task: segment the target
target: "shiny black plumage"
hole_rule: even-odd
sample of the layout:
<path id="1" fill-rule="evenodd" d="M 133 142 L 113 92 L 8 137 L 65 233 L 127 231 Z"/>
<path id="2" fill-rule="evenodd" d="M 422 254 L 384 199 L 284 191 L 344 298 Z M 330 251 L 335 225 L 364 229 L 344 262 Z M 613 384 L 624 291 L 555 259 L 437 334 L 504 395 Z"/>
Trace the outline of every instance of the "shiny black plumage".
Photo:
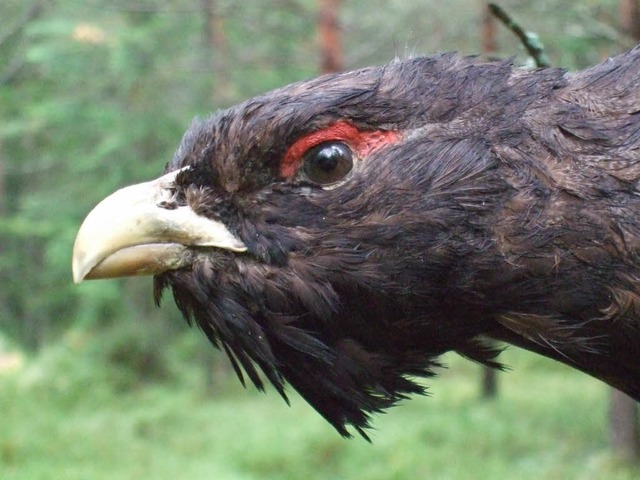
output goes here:
<path id="1" fill-rule="evenodd" d="M 201 328 L 214 345 L 226 350 L 240 378 L 244 373 L 261 389 L 261 373 L 283 394 L 286 381 L 345 436 L 349 424 L 359 431 L 368 426 L 369 416 L 422 389 L 412 378 L 431 376 L 439 355 L 452 350 L 494 367 L 497 351 L 484 345 L 484 338 L 503 340 L 576 367 L 640 399 L 640 187 L 640 48 L 580 73 L 568 73 L 559 69 L 523 70 L 508 62 L 488 63 L 451 54 L 413 59 L 294 84 L 192 123 L 167 171 L 180 169 L 169 207 L 186 204 L 199 214 L 222 222 L 248 247 L 245 255 L 212 248 L 191 248 L 191 266 L 155 276 L 155 299 L 169 286 L 182 313 Z M 358 159 L 354 168 L 342 184 L 328 190 L 296 174 L 283 178 L 281 164 L 292 143 L 343 120 L 361 131 L 397 132 L 398 139 Z"/>

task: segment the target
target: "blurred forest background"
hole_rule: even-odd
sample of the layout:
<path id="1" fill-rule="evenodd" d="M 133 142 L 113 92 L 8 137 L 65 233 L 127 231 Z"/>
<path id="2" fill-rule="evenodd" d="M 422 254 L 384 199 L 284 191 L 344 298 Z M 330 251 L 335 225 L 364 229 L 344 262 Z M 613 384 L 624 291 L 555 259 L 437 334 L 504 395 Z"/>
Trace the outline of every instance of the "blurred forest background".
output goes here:
<path id="1" fill-rule="evenodd" d="M 150 278 L 89 282 L 76 286 L 71 284 L 70 258 L 74 236 L 84 216 L 105 195 L 127 184 L 155 178 L 170 159 L 192 117 L 201 116 L 267 90 L 329 70 L 385 63 L 395 58 L 450 50 L 501 58 L 512 57 L 527 67 L 534 65 L 515 36 L 489 16 L 484 0 L 245 0 L 2 0 L 0 7 L 0 263 L 0 479 L 190 478 L 256 479 L 573 478 L 640 479 L 640 469 L 631 462 L 610 451 L 608 427 L 609 391 L 605 386 L 567 368 L 522 352 L 508 351 L 505 356 L 516 372 L 501 376 L 497 395 L 491 400 L 480 398 L 481 368 L 447 356 L 450 367 L 432 387 L 433 399 L 415 399 L 374 420 L 373 444 L 343 440 L 297 397 L 290 409 L 276 396 L 241 390 L 222 355 L 214 351 L 199 333 L 188 329 L 169 300 L 158 310 L 152 304 Z M 584 68 L 634 45 L 640 37 L 637 0 L 503 0 L 498 3 L 527 29 L 538 33 L 551 64 L 570 69 Z"/>

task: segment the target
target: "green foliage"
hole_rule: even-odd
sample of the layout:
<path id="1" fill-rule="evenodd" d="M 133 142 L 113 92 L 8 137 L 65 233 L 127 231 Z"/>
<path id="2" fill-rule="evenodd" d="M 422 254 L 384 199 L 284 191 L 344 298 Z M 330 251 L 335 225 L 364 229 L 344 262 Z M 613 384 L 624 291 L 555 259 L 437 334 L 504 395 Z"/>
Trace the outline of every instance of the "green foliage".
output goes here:
<path id="1" fill-rule="evenodd" d="M 434 479 L 567 479 L 606 478 L 610 480 L 638 479 L 639 469 L 620 464 L 607 453 L 605 406 L 607 389 L 603 385 L 561 365 L 521 352 L 507 351 L 507 359 L 516 372 L 500 376 L 501 396 L 494 401 L 479 401 L 477 387 L 478 367 L 451 355 L 445 359 L 452 365 L 431 387 L 431 398 L 413 398 L 374 420 L 373 446 L 358 438 L 344 440 L 295 394 L 290 408 L 272 391 L 265 395 L 226 380 L 207 390 L 203 377 L 193 375 L 193 360 L 180 345 L 164 351 L 164 360 L 174 373 L 160 381 L 138 383 L 134 388 L 123 388 L 121 368 L 104 358 L 100 335 L 78 330 L 31 361 L 12 376 L 0 376 L 0 408 L 3 413 L 3 427 L 0 431 L 0 468 L 3 480 L 51 478 L 110 480 L 142 478 L 167 479 L 341 479 L 364 478 L 373 480 L 429 478 Z M 180 336 L 176 345 L 192 339 L 194 335 Z"/>
<path id="2" fill-rule="evenodd" d="M 0 328 L 30 348 L 37 348 L 75 324 L 108 323 L 130 316 L 136 295 L 148 296 L 148 290 L 123 288 L 124 282 L 101 282 L 100 286 L 73 287 L 70 283 L 70 258 L 73 240 L 82 218 L 98 200 L 121 186 L 157 176 L 174 151 L 191 118 L 289 82 L 312 76 L 316 71 L 315 0 L 256 2 L 216 1 L 224 40 L 212 46 L 202 1 L 170 0 L 158 2 L 9 1 L 2 3 L 0 36 L 0 228 Z M 468 33 L 476 29 L 479 12 L 465 1 L 358 2 L 344 2 L 341 14 L 347 63 L 350 67 L 387 61 L 396 56 L 454 49 L 469 53 L 478 52 L 478 37 Z M 615 34 L 615 2 L 611 0 L 581 2 L 574 0 L 531 2 L 512 0 L 501 3 L 523 26 L 540 34 L 553 64 L 574 67 L 598 61 L 600 56 L 621 49 L 626 39 Z M 525 61 L 520 45 L 505 28 L 498 28 L 502 55 L 518 54 Z M 169 315 L 160 314 L 159 323 L 166 323 Z M 137 282 L 148 286 L 148 278 Z"/>
<path id="3" fill-rule="evenodd" d="M 104 196 L 121 186 L 157 176 L 171 156 L 193 114 L 206 115 L 216 108 L 217 91 L 224 89 L 227 95 L 219 101 L 232 102 L 291 80 L 296 71 L 311 76 L 314 64 L 298 65 L 291 63 L 289 34 L 304 35 L 307 46 L 312 45 L 311 22 L 307 17 L 276 10 L 263 17 L 264 10 L 257 4 L 243 12 L 244 18 L 229 17 L 227 24 L 229 62 L 251 46 L 256 47 L 251 58 L 238 68 L 212 75 L 200 4 L 183 0 L 152 4 L 55 2 L 25 18 L 32 5 L 9 2 L 3 17 L 16 40 L 0 44 L 0 58 L 20 58 L 21 65 L 13 77 L 0 82 L 0 173 L 4 177 L 0 191 L 0 279 L 5 289 L 0 295 L 0 329 L 35 349 L 49 338 L 55 338 L 74 323 L 102 322 L 127 315 L 128 293 L 119 281 L 96 288 L 75 288 L 70 285 L 70 256 L 75 233 L 85 213 Z M 270 66 L 265 57 L 278 49 L 280 64 Z M 247 35 L 246 20 L 257 26 L 263 19 L 267 22 Z M 275 43 L 257 41 L 269 31 Z"/>
<path id="4" fill-rule="evenodd" d="M 124 185 L 156 177 L 171 157 L 189 121 L 258 93 L 316 74 L 315 0 L 217 1 L 225 42 L 212 49 L 201 0 L 86 2 L 63 0 L 0 1 L 0 333 L 29 351 L 43 349 L 16 378 L 0 378 L 0 409 L 4 416 L 0 434 L 0 472 L 3 479 L 66 478 L 373 478 L 476 478 L 480 468 L 487 478 L 636 478 L 638 473 L 617 467 L 604 453 L 603 418 L 584 416 L 583 412 L 605 412 L 601 387 L 582 376 L 530 356 L 523 356 L 530 373 L 513 375 L 497 403 L 477 403 L 475 390 L 477 371 L 468 366 L 451 371 L 438 386 L 434 400 L 416 400 L 376 420 L 375 445 L 343 441 L 296 396 L 291 411 L 276 397 L 241 391 L 215 372 L 227 360 L 204 347 L 204 340 L 194 331 L 187 332 L 169 299 L 160 311 L 151 306 L 149 278 L 71 284 L 70 259 L 74 236 L 83 217 L 103 196 Z M 446 50 L 478 53 L 478 4 L 464 0 L 367 0 L 343 2 L 342 19 L 347 68 L 387 62 L 394 58 Z M 526 28 L 540 35 L 553 65 L 579 69 L 631 45 L 615 28 L 616 0 L 506 0 L 500 3 Z M 521 46 L 505 28 L 499 28 L 500 55 L 527 62 Z M 214 380 L 195 365 L 213 364 Z M 215 399 L 205 385 L 215 388 Z"/>

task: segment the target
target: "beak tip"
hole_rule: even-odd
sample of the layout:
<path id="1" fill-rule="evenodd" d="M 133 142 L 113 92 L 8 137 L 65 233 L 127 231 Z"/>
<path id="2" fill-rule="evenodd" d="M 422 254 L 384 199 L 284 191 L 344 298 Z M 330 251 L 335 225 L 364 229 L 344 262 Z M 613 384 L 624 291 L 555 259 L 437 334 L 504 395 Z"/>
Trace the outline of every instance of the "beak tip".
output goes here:
<path id="1" fill-rule="evenodd" d="M 96 262 L 91 260 L 91 256 L 87 255 L 85 249 L 78 245 L 78 241 L 77 239 L 73 249 L 71 266 L 73 283 L 77 285 L 84 281 L 94 267 Z"/>
<path id="2" fill-rule="evenodd" d="M 72 273 L 73 283 L 77 285 L 81 283 L 84 279 L 86 275 L 86 271 L 85 273 L 83 268 L 82 270 L 75 260 L 74 261 L 72 265 Z"/>

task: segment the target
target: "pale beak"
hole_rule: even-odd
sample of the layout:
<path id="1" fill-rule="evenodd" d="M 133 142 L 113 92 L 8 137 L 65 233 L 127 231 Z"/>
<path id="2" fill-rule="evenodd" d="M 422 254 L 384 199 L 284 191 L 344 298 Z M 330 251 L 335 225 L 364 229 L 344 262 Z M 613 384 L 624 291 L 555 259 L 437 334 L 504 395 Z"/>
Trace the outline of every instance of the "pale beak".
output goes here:
<path id="1" fill-rule="evenodd" d="M 152 181 L 127 187 L 117 191 L 102 201 L 88 214 L 79 230 L 74 244 L 72 266 L 74 283 L 87 279 L 107 278 L 138 275 L 150 275 L 183 267 L 190 263 L 189 247 L 213 247 L 244 253 L 247 249 L 242 241 L 232 234 L 223 223 L 198 215 L 190 207 L 163 208 L 160 203 L 171 196 L 171 190 L 178 172 L 176 171 Z"/>

